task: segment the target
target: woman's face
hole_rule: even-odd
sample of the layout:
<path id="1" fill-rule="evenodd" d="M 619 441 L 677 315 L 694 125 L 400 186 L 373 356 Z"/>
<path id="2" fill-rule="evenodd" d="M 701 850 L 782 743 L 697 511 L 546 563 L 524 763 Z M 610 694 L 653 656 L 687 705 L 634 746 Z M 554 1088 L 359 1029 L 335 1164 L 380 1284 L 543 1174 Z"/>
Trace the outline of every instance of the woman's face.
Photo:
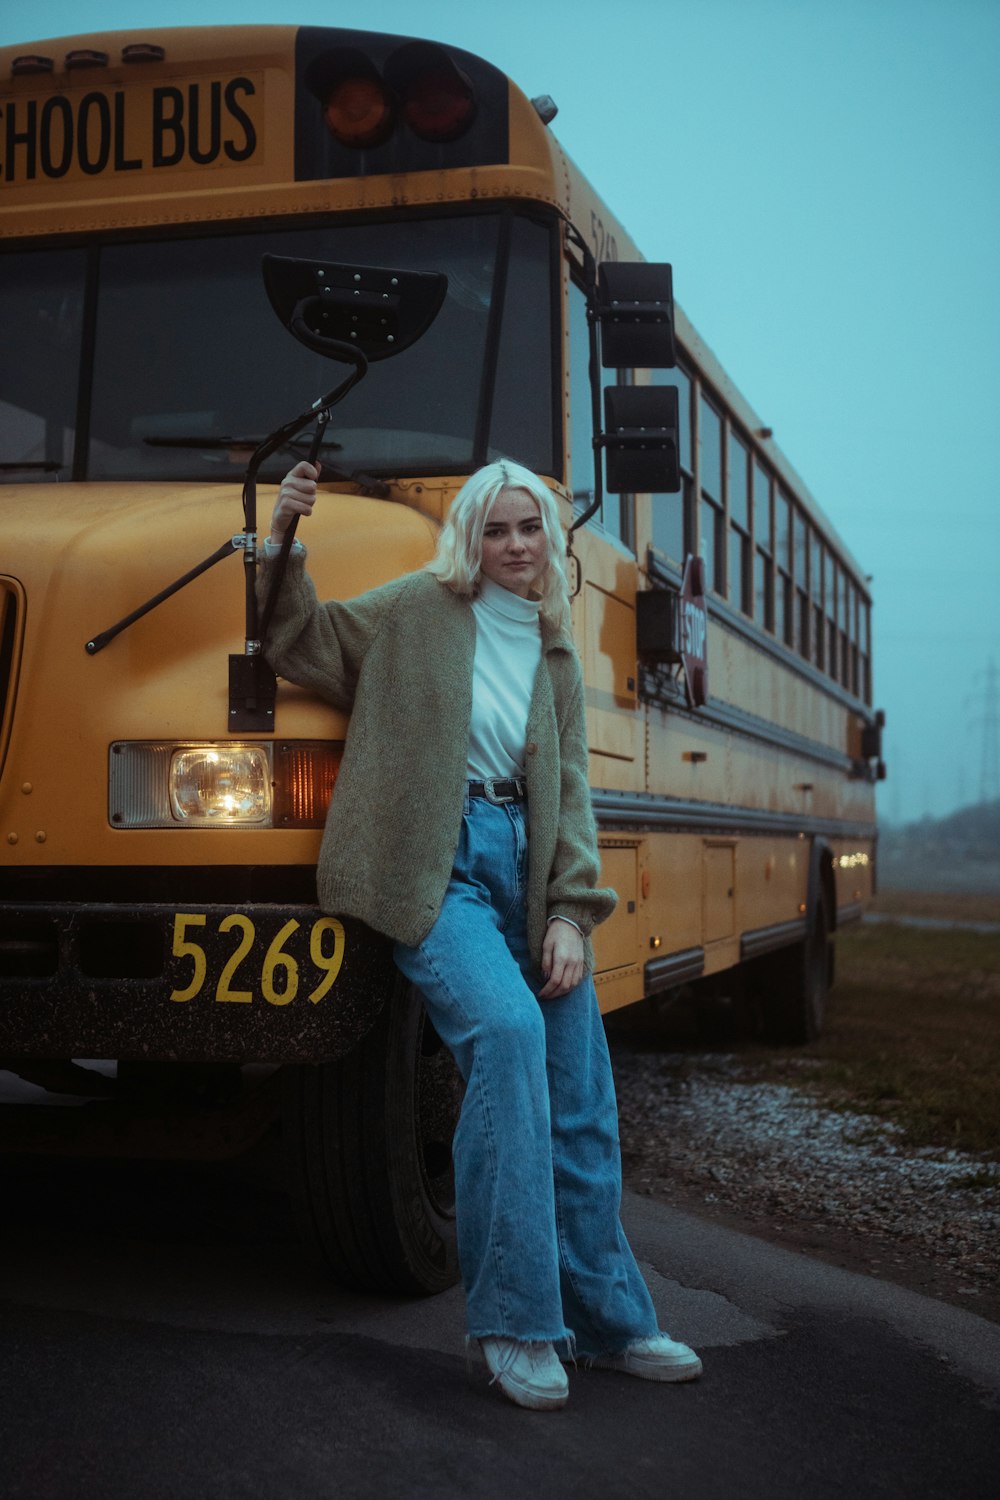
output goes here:
<path id="1" fill-rule="evenodd" d="M 548 553 L 547 541 L 542 525 L 538 503 L 525 489 L 501 490 L 487 517 L 483 537 L 481 572 L 486 577 L 521 597 L 529 597 L 546 566 Z"/>

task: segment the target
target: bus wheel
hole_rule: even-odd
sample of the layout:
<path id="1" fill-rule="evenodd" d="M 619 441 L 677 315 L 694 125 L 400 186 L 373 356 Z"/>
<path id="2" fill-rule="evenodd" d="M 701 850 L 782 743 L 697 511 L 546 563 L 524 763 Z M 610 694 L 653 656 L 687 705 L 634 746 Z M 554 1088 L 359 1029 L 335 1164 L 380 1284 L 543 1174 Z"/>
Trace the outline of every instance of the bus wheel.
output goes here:
<path id="1" fill-rule="evenodd" d="M 300 1230 L 307 1247 L 343 1286 L 400 1294 L 434 1294 L 458 1280 L 451 1143 L 462 1099 L 462 1082 L 455 1065 L 427 1017 L 418 993 L 401 976 L 374 1026 L 354 1049 L 333 1063 L 285 1068 L 282 1115 L 291 1190 Z"/>
<path id="2" fill-rule="evenodd" d="M 824 1025 L 831 969 L 830 956 L 829 921 L 825 903 L 819 899 L 805 941 L 768 959 L 759 978 L 758 992 L 762 1001 L 766 1033 L 773 1043 L 788 1045 L 799 1045 L 818 1040 Z"/>

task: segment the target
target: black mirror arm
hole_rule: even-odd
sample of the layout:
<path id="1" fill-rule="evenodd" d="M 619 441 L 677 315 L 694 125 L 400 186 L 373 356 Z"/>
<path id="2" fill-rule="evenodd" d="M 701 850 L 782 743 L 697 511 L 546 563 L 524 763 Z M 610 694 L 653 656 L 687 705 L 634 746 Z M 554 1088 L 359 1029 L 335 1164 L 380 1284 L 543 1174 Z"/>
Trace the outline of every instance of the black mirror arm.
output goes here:
<path id="1" fill-rule="evenodd" d="M 250 458 L 244 486 L 244 506 L 247 535 L 257 536 L 256 476 L 262 463 L 315 418 L 317 424 L 308 455 L 308 461 L 315 464 L 331 410 L 367 374 L 368 362 L 361 350 L 345 344 L 337 344 L 335 357 L 351 361 L 355 367 L 343 382 L 266 440 Z M 256 547 L 244 553 L 246 592 L 246 655 L 257 655 L 263 652 L 267 631 L 286 568 L 298 521 L 296 516 L 285 532 L 281 550 L 275 566 L 263 614 L 258 624 L 256 589 Z M 326 341 L 328 353 L 332 352 L 331 341 Z"/>
<path id="2" fill-rule="evenodd" d="M 592 411 L 592 433 L 599 434 L 602 430 L 600 364 L 598 340 L 597 275 L 595 258 L 583 237 L 571 226 L 566 233 L 581 251 L 583 261 L 589 342 L 589 371 Z M 601 446 L 595 437 L 593 445 L 594 461 L 594 501 L 570 524 L 568 553 L 572 557 L 572 534 L 590 520 L 603 506 L 603 482 Z"/>
<path id="3" fill-rule="evenodd" d="M 230 538 L 207 558 L 109 628 L 95 635 L 84 644 L 88 655 L 96 655 L 121 633 L 224 558 L 242 549 L 246 568 L 247 608 L 247 655 L 260 649 L 257 640 L 257 612 L 255 586 L 256 539 L 256 477 L 262 464 L 311 421 L 317 420 L 317 430 L 309 455 L 314 462 L 330 411 L 364 375 L 367 369 L 367 360 L 360 350 L 346 344 L 337 346 L 336 357 L 349 361 L 354 367 L 347 379 L 300 414 L 269 435 L 253 454 L 247 469 L 244 484 L 245 531 Z M 287 549 L 283 554 L 284 561 L 272 584 L 267 613 L 268 620 L 287 560 Z M 294 525 L 286 539 L 289 550 L 294 533 Z"/>
<path id="4" fill-rule="evenodd" d="M 240 533 L 225 542 L 211 555 L 115 624 L 86 642 L 85 649 L 88 654 L 95 655 L 126 629 L 224 558 L 231 555 L 244 545 L 244 537 Z"/>

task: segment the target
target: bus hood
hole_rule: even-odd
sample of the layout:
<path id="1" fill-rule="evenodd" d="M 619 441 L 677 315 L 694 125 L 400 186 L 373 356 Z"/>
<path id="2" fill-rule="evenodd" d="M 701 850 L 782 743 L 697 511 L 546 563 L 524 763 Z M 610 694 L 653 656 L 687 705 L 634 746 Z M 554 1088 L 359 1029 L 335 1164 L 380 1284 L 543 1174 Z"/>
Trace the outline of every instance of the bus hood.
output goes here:
<path id="1" fill-rule="evenodd" d="M 187 572 L 243 528 L 239 488 L 174 484 L 5 486 L 0 493 L 0 569 L 7 613 L 16 615 L 7 653 L 7 739 L 40 731 L 108 742 L 120 738 L 217 738 L 227 732 L 229 654 L 245 650 L 245 595 L 243 553 L 238 549 L 91 656 L 85 644 Z M 320 597 L 350 597 L 422 565 L 433 554 L 436 524 L 407 505 L 323 490 L 314 516 L 303 530 L 310 549 L 310 566 Z M 277 732 L 331 735 L 330 712 L 296 691 L 283 686 L 277 719 Z M 257 501 L 265 525 L 274 501 L 275 486 L 262 486 Z"/>

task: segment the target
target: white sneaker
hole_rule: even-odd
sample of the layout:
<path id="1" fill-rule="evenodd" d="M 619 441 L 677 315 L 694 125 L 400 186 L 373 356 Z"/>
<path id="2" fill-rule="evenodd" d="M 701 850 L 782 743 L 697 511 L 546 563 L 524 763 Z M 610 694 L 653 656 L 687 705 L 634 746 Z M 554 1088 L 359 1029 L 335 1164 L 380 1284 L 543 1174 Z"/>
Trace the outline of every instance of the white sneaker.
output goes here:
<path id="1" fill-rule="evenodd" d="M 496 1383 L 510 1400 L 523 1407 L 538 1410 L 556 1409 L 565 1405 L 568 1398 L 568 1379 L 551 1342 L 520 1342 L 506 1338 L 492 1337 L 479 1340 L 484 1357 L 493 1375 L 492 1384 Z"/>
<path id="2" fill-rule="evenodd" d="M 691 1348 L 661 1333 L 652 1337 L 633 1341 L 620 1354 L 593 1359 L 591 1363 L 594 1367 L 616 1370 L 649 1380 L 679 1383 L 698 1378 L 702 1373 L 702 1361 Z"/>

